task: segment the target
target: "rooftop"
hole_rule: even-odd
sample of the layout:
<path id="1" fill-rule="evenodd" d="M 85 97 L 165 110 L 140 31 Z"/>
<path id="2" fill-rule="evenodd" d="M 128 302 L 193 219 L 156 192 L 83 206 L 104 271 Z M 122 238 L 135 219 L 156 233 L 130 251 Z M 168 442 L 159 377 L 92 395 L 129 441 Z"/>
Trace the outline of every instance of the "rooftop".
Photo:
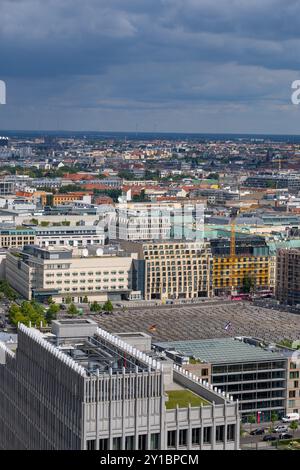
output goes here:
<path id="1" fill-rule="evenodd" d="M 189 404 L 193 407 L 197 407 L 202 405 L 206 405 L 210 404 L 208 401 L 198 395 L 187 389 L 179 390 L 167 391 L 166 393 L 168 396 L 168 400 L 166 403 L 166 409 L 173 409 L 177 407 L 182 408 L 188 408 Z"/>
<path id="2" fill-rule="evenodd" d="M 260 361 L 282 359 L 285 357 L 281 354 L 272 352 L 261 347 L 248 344 L 242 340 L 235 338 L 226 338 L 222 339 L 211 339 L 203 340 L 181 341 L 156 343 L 160 348 L 169 349 L 174 349 L 179 352 L 188 356 L 193 356 L 198 359 L 208 363 L 213 363 L 218 364 L 222 363 L 245 362 Z"/>

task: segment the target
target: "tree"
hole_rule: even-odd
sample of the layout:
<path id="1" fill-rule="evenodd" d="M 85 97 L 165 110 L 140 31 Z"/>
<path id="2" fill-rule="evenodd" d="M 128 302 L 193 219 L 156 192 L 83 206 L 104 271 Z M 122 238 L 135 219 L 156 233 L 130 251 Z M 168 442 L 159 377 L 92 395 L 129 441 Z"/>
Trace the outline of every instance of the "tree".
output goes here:
<path id="1" fill-rule="evenodd" d="M 297 421 L 292 421 L 289 426 L 290 428 L 293 432 L 293 437 L 295 433 L 295 432 L 298 428 L 298 426 L 299 426 Z"/>
<path id="2" fill-rule="evenodd" d="M 88 297 L 85 295 L 82 301 L 84 303 L 88 303 Z"/>
<path id="3" fill-rule="evenodd" d="M 47 298 L 47 302 L 49 306 L 50 305 L 54 303 L 55 303 L 52 297 L 51 296 Z"/>
<path id="4" fill-rule="evenodd" d="M 60 309 L 59 305 L 52 303 L 49 307 L 45 315 L 47 322 L 51 322 L 53 320 L 57 318 L 57 313 L 58 313 Z"/>
<path id="5" fill-rule="evenodd" d="M 271 414 L 271 418 L 270 418 L 272 423 L 272 427 L 271 432 L 273 431 L 275 423 L 279 420 L 279 418 L 278 414 L 274 411 L 272 411 Z"/>
<path id="6" fill-rule="evenodd" d="M 72 299 L 70 295 L 67 295 L 66 299 L 65 300 L 66 305 L 67 304 L 71 304 L 72 300 Z"/>
<path id="7" fill-rule="evenodd" d="M 67 312 L 69 313 L 67 314 L 74 315 L 78 315 L 79 313 L 78 309 L 77 308 L 74 304 L 75 303 L 71 303 L 68 308 Z"/>
<path id="8" fill-rule="evenodd" d="M 245 275 L 245 277 L 243 279 L 243 285 L 242 289 L 244 293 L 250 293 L 254 286 L 254 280 L 249 275 Z"/>
<path id="9" fill-rule="evenodd" d="M 93 312 L 97 312 L 101 311 L 102 308 L 100 304 L 96 301 L 95 301 L 91 304 L 90 309 L 90 311 Z"/>
<path id="10" fill-rule="evenodd" d="M 105 302 L 103 306 L 103 310 L 109 312 L 113 311 L 113 305 L 111 301 L 109 300 Z"/>
<path id="11" fill-rule="evenodd" d="M 248 422 L 250 425 L 250 434 L 252 430 L 252 424 L 255 424 L 256 423 L 256 419 L 255 415 L 252 415 L 248 416 Z"/>

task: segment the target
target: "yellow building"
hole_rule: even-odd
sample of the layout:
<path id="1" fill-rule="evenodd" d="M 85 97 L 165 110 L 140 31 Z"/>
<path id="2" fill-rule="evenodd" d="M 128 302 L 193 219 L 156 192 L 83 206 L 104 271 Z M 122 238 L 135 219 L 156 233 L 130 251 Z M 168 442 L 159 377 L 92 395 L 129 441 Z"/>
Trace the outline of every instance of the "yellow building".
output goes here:
<path id="1" fill-rule="evenodd" d="M 0 230 L 0 248 L 16 248 L 34 244 L 36 242 L 36 238 L 35 231 L 30 229 L 6 229 L 4 230 Z"/>
<path id="2" fill-rule="evenodd" d="M 236 252 L 235 256 L 230 256 L 230 240 L 226 239 L 211 240 L 213 263 L 213 281 L 214 293 L 217 295 L 234 291 L 238 293 L 247 292 L 253 292 L 270 289 L 270 261 L 269 250 L 263 238 L 259 237 L 246 237 L 236 242 Z"/>

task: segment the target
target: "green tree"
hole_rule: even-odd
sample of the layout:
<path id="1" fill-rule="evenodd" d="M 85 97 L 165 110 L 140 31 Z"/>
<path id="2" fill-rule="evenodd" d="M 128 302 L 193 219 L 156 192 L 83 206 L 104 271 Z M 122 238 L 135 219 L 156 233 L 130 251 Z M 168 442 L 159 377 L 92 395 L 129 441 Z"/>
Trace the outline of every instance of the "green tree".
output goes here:
<path id="1" fill-rule="evenodd" d="M 65 301 L 66 304 L 71 304 L 72 300 L 71 296 L 69 295 L 67 295 Z"/>
<path id="2" fill-rule="evenodd" d="M 57 318 L 57 313 L 58 313 L 60 309 L 59 305 L 52 303 L 49 307 L 46 312 L 45 317 L 48 323 Z"/>
<path id="3" fill-rule="evenodd" d="M 299 426 L 297 421 L 292 421 L 289 426 L 293 433 L 293 437 L 295 433 L 295 432 L 298 428 Z"/>
<path id="4" fill-rule="evenodd" d="M 85 295 L 82 301 L 84 303 L 88 303 L 89 301 L 88 302 L 88 297 Z"/>
<path id="5" fill-rule="evenodd" d="M 67 312 L 69 313 L 67 314 L 73 315 L 74 315 L 74 316 L 79 314 L 79 310 L 77 308 L 74 304 L 75 303 L 71 303 L 68 308 Z"/>
<path id="6" fill-rule="evenodd" d="M 250 425 L 250 434 L 252 430 L 252 425 L 256 423 L 256 419 L 255 415 L 251 415 L 249 416 L 248 417 L 247 421 Z"/>
<path id="7" fill-rule="evenodd" d="M 50 305 L 54 303 L 55 303 L 52 297 L 51 296 L 47 298 L 47 304 Z"/>
<path id="8" fill-rule="evenodd" d="M 90 311 L 93 312 L 97 312 L 101 311 L 102 308 L 100 304 L 96 301 L 95 301 L 91 304 L 90 309 Z"/>
<path id="9" fill-rule="evenodd" d="M 249 275 L 245 275 L 245 277 L 243 279 L 243 285 L 242 289 L 244 293 L 250 293 L 252 290 L 254 286 L 254 280 Z"/>
<path id="10" fill-rule="evenodd" d="M 113 310 L 113 305 L 111 301 L 109 300 L 105 302 L 103 306 L 103 310 L 108 312 L 112 312 Z"/>

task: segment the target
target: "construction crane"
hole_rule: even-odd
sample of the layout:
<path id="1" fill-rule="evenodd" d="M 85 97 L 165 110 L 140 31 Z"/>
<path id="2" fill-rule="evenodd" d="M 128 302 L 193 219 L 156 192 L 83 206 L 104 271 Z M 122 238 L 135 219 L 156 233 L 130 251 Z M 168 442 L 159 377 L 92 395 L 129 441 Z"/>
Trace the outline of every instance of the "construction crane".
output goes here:
<path id="1" fill-rule="evenodd" d="M 237 255 L 236 254 L 236 221 L 238 214 L 245 211 L 249 211 L 249 207 L 245 208 L 233 208 L 231 211 L 231 220 L 230 224 L 231 226 L 230 249 L 230 263 L 229 265 L 230 277 L 231 295 L 235 294 L 235 267 Z"/>
<path id="2" fill-rule="evenodd" d="M 232 296 L 235 292 L 235 284 L 234 286 L 235 274 L 234 269 L 236 261 L 236 219 L 238 214 L 238 210 L 237 209 L 233 209 L 231 213 L 231 223 L 230 221 L 231 227 L 230 248 L 230 280 L 231 294 Z"/>

